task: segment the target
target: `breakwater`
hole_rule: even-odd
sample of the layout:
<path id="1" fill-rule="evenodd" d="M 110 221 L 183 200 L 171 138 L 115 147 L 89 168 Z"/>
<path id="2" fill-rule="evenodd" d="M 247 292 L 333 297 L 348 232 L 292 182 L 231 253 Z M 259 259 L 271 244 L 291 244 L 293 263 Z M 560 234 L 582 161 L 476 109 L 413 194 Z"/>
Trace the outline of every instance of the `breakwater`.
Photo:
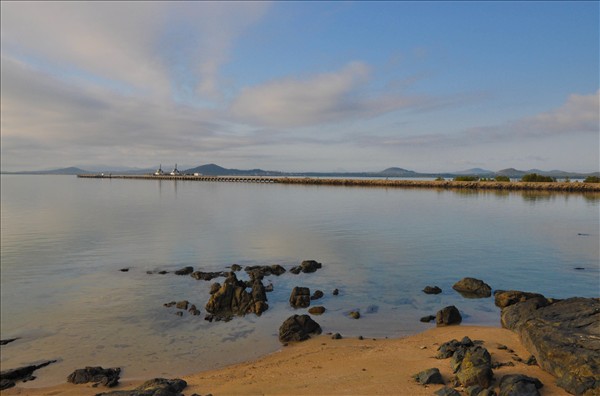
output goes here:
<path id="1" fill-rule="evenodd" d="M 83 174 L 77 177 L 82 178 L 123 179 L 158 180 L 171 180 L 217 182 L 258 183 L 272 183 L 306 185 L 314 185 L 374 187 L 423 188 L 478 190 L 534 191 L 579 192 L 600 192 L 600 184 L 596 183 L 568 182 L 519 182 L 472 181 L 428 180 L 382 179 L 355 179 L 333 178 L 287 177 L 253 176 L 214 176 L 192 175 L 129 175 Z"/>

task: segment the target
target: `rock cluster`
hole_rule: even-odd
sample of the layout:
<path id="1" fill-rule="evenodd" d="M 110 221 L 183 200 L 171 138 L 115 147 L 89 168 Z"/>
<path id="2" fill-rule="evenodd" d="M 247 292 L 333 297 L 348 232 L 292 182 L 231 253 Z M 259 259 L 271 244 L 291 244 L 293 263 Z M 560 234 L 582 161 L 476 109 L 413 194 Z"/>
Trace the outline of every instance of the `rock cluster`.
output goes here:
<path id="1" fill-rule="evenodd" d="M 86 367 L 83 369 L 77 369 L 67 377 L 67 382 L 75 384 L 91 383 L 95 386 L 102 385 L 108 387 L 113 387 L 117 385 L 120 377 L 120 368 L 109 368 L 105 369 L 99 366 L 94 367 Z"/>
<path id="2" fill-rule="evenodd" d="M 252 287 L 250 292 L 247 291 L 247 285 L 245 282 L 238 280 L 234 272 L 230 272 L 225 281 L 218 290 L 211 295 L 205 307 L 206 311 L 210 313 L 206 319 L 210 321 L 214 320 L 229 319 L 234 316 L 242 316 L 249 313 L 253 313 L 259 316 L 268 309 L 267 298 L 264 286 L 260 279 L 255 279 L 252 283 Z"/>
<path id="3" fill-rule="evenodd" d="M 9 388 L 14 387 L 17 381 L 21 381 L 25 382 L 27 381 L 34 380 L 33 372 L 38 369 L 46 366 L 52 363 L 56 363 L 56 360 L 52 360 L 36 365 L 31 365 L 25 366 L 18 368 L 5 370 L 0 372 L 0 390 L 8 389 Z"/>
<path id="4" fill-rule="evenodd" d="M 187 387 L 187 382 L 180 379 L 172 379 L 156 378 L 145 382 L 132 390 L 123 390 L 100 393 L 95 396 L 182 396 L 181 392 Z"/>
<path id="5" fill-rule="evenodd" d="M 296 266 L 291 269 L 290 270 L 291 273 L 295 274 L 299 274 L 300 272 L 305 273 L 310 273 L 318 271 L 316 270 L 322 268 L 322 264 L 313 260 L 305 260 L 299 265 L 301 266 Z"/>

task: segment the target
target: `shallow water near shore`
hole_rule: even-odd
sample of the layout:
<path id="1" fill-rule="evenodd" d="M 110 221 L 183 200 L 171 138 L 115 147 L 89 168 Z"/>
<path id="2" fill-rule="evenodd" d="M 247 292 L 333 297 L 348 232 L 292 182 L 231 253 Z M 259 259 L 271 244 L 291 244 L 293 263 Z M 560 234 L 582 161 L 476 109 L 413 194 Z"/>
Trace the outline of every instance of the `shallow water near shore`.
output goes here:
<path id="1" fill-rule="evenodd" d="M 323 290 L 326 297 L 311 304 L 326 306 L 326 314 L 315 318 L 326 332 L 339 332 L 345 336 L 394 337 L 412 334 L 434 326 L 419 322 L 419 318 L 450 304 L 459 307 L 465 324 L 499 326 L 499 312 L 491 299 L 465 299 L 451 289 L 452 284 L 466 275 L 482 279 L 496 289 L 520 289 L 560 298 L 573 296 L 598 297 L 600 195 L 405 189 L 131 180 L 78 179 L 73 176 L 1 176 L 1 338 L 21 338 L 2 347 L 2 370 L 51 358 L 60 361 L 36 372 L 38 379 L 22 386 L 35 387 L 60 383 L 76 368 L 92 365 L 123 368 L 123 378 L 180 375 L 255 358 L 281 348 L 276 336 L 280 324 L 290 315 L 307 311 L 291 309 L 287 301 L 294 285 Z M 269 308 L 261 317 L 250 315 L 227 322 L 209 323 L 203 319 L 211 283 L 171 273 L 187 265 L 203 271 L 221 271 L 235 263 L 243 266 L 281 264 L 287 269 L 311 258 L 324 264 L 316 273 L 265 277 L 275 288 L 268 296 Z M 176 309 L 162 307 L 165 302 L 187 299 L 201 310 L 201 316 L 175 316 Z M 425 285 L 436 285 L 444 289 L 440 295 L 428 296 L 421 291 Z M 349 319 L 347 312 L 358 308 L 362 314 L 360 320 Z M 164 275 L 146 273 L 160 270 L 172 271 Z M 335 287 L 341 291 L 339 297 L 330 294 Z M 242 270 L 237 277 L 248 279 Z"/>

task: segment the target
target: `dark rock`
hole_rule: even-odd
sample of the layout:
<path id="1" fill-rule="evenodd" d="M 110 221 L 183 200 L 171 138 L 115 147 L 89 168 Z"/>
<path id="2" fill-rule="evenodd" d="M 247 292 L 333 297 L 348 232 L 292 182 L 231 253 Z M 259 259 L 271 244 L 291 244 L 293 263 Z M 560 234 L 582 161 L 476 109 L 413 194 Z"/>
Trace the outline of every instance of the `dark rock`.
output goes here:
<path id="1" fill-rule="evenodd" d="M 442 289 L 437 286 L 426 286 L 423 290 L 424 293 L 429 294 L 438 294 L 442 292 Z"/>
<path id="2" fill-rule="evenodd" d="M 466 277 L 459 281 L 454 284 L 452 288 L 458 292 L 464 297 L 471 298 L 483 298 L 491 296 L 491 287 L 487 284 L 480 280 L 473 278 Z"/>
<path id="3" fill-rule="evenodd" d="M 462 317 L 458 309 L 454 306 L 448 306 L 437 312 L 436 317 L 436 326 L 444 326 L 449 325 L 460 324 L 462 320 Z"/>
<path id="4" fill-rule="evenodd" d="M 211 283 L 210 292 L 211 295 L 217 292 L 221 287 L 220 283 L 216 282 L 212 284 Z"/>
<path id="5" fill-rule="evenodd" d="M 120 372 L 120 368 L 111 368 L 105 369 L 98 366 L 96 367 L 86 367 L 83 369 L 77 369 L 67 377 L 67 382 L 75 384 L 80 384 L 92 382 L 96 386 L 99 384 L 108 387 L 115 387 L 118 383 Z"/>
<path id="6" fill-rule="evenodd" d="M 585 267 L 574 267 L 575 270 L 585 270 Z"/>
<path id="7" fill-rule="evenodd" d="M 340 333 L 337 333 L 333 334 L 331 338 L 335 340 L 343 339 L 342 338 L 342 337 Z"/>
<path id="8" fill-rule="evenodd" d="M 495 362 L 497 363 L 492 363 L 492 369 L 497 369 L 503 367 L 513 367 L 515 366 L 513 362 Z"/>
<path id="9" fill-rule="evenodd" d="M 266 286 L 265 287 L 265 292 L 272 292 L 274 289 L 274 285 L 271 283 L 270 283 Z"/>
<path id="10" fill-rule="evenodd" d="M 168 307 L 168 308 L 176 305 L 178 303 L 174 301 L 172 301 L 168 303 L 164 303 L 163 305 L 164 307 Z"/>
<path id="11" fill-rule="evenodd" d="M 178 311 L 174 313 L 176 314 L 174 315 L 181 317 L 183 316 L 183 312 L 182 311 Z"/>
<path id="12" fill-rule="evenodd" d="M 178 275 L 187 275 L 191 274 L 194 270 L 194 268 L 190 266 L 187 266 L 183 268 L 175 271 L 175 274 Z"/>
<path id="13" fill-rule="evenodd" d="M 530 365 L 537 365 L 537 361 L 535 357 L 536 356 L 531 355 L 525 362 L 525 364 Z"/>
<path id="14" fill-rule="evenodd" d="M 292 274 L 296 274 L 296 275 L 300 273 L 301 271 L 301 267 L 299 266 L 295 266 L 290 269 L 290 271 Z"/>
<path id="15" fill-rule="evenodd" d="M 321 334 L 322 330 L 319 324 L 312 319 L 309 315 L 293 315 L 286 319 L 279 329 L 279 340 L 283 343 L 294 341 L 303 341 L 307 339 L 312 335 Z"/>
<path id="16" fill-rule="evenodd" d="M 20 338 L 18 338 L 18 337 L 16 338 L 0 340 L 0 345 L 5 345 L 14 341 Z"/>
<path id="17" fill-rule="evenodd" d="M 180 393 L 187 387 L 186 381 L 179 379 L 173 379 L 155 378 L 155 379 L 147 381 L 141 385 L 132 390 L 124 390 L 114 391 L 97 394 L 96 396 L 184 396 Z"/>
<path id="18" fill-rule="evenodd" d="M 447 342 L 446 342 L 438 347 L 438 353 L 436 357 L 436 358 L 440 359 L 444 359 L 452 357 L 453 354 L 459 349 L 463 347 L 461 343 L 455 339 L 452 340 Z"/>
<path id="19" fill-rule="evenodd" d="M 516 332 L 526 349 L 535 356 L 539 366 L 557 377 L 557 385 L 574 394 L 583 395 L 600 394 L 600 298 L 572 298 L 554 302 L 545 298 L 537 297 L 508 306 L 502 310 L 501 318 L 502 326 Z"/>
<path id="20" fill-rule="evenodd" d="M 200 309 L 199 311 L 195 305 L 193 305 L 189 308 L 188 312 L 193 315 L 196 316 L 200 314 Z"/>
<path id="21" fill-rule="evenodd" d="M 322 264 L 313 260 L 306 260 L 302 262 L 300 266 L 303 273 L 312 273 L 318 271 L 316 270 L 322 268 Z"/>
<path id="22" fill-rule="evenodd" d="M 467 396 L 496 396 L 496 394 L 492 387 L 488 388 L 483 388 L 477 385 L 474 385 L 469 387 L 465 389 Z"/>
<path id="23" fill-rule="evenodd" d="M 504 308 L 508 306 L 534 298 L 544 298 L 544 296 L 540 294 L 517 291 L 512 290 L 508 291 L 501 290 L 494 293 L 495 305 L 500 308 Z"/>
<path id="24" fill-rule="evenodd" d="M 310 306 L 310 292 L 309 288 L 303 287 L 295 287 L 292 291 L 289 301 L 291 306 L 295 308 L 305 308 Z"/>
<path id="25" fill-rule="evenodd" d="M 339 295 L 339 291 L 337 288 L 333 290 L 332 294 L 335 296 Z"/>
<path id="26" fill-rule="evenodd" d="M 325 295 L 324 294 L 321 290 L 316 290 L 310 298 L 312 300 L 316 300 L 321 298 Z"/>
<path id="27" fill-rule="evenodd" d="M 168 274 L 168 271 L 164 270 L 162 270 L 157 273 L 163 275 L 165 274 Z"/>
<path id="28" fill-rule="evenodd" d="M 439 396 L 461 396 L 459 392 L 452 388 L 447 386 L 444 387 L 434 392 L 434 395 Z"/>
<path id="29" fill-rule="evenodd" d="M 202 280 L 209 281 L 215 278 L 220 277 L 226 277 L 227 275 L 224 271 L 218 272 L 207 272 L 197 271 L 190 274 L 194 279 L 198 280 Z"/>
<path id="30" fill-rule="evenodd" d="M 238 264 L 232 264 L 230 268 L 231 270 L 232 271 L 237 272 L 241 270 L 243 268 Z"/>
<path id="31" fill-rule="evenodd" d="M 128 272 L 129 270 L 129 268 L 123 268 L 118 271 L 124 272 Z"/>
<path id="32" fill-rule="evenodd" d="M 351 311 L 349 314 L 350 317 L 354 319 L 359 319 L 361 316 L 359 311 Z"/>
<path id="33" fill-rule="evenodd" d="M 426 323 L 430 322 L 436 319 L 436 316 L 430 315 L 426 316 L 425 316 L 421 318 L 420 317 L 420 321 Z"/>
<path id="34" fill-rule="evenodd" d="M 326 310 L 325 307 L 321 306 L 316 306 L 309 308 L 308 312 L 311 314 L 315 315 L 319 315 L 323 314 Z"/>
<path id="35" fill-rule="evenodd" d="M 188 308 L 189 302 L 187 300 L 184 300 L 177 302 L 176 305 L 175 305 L 177 309 L 187 310 Z"/>
<path id="36" fill-rule="evenodd" d="M 252 280 L 257 279 L 261 279 L 266 276 L 273 275 L 279 276 L 287 271 L 280 265 L 272 265 L 270 266 L 266 265 L 264 266 L 248 266 L 244 269 L 248 274 Z"/>
<path id="37" fill-rule="evenodd" d="M 500 380 L 500 384 L 499 396 L 539 396 L 540 394 L 538 390 L 544 386 L 538 379 L 519 374 L 504 375 Z"/>
<path id="38" fill-rule="evenodd" d="M 360 340 L 364 340 L 364 337 L 361 335 L 359 335 L 358 338 Z"/>
<path id="39" fill-rule="evenodd" d="M 418 373 L 413 376 L 417 382 L 423 385 L 432 384 L 445 384 L 438 368 L 431 368 L 426 370 L 425 370 Z"/>
<path id="40" fill-rule="evenodd" d="M 456 374 L 456 377 L 463 387 L 478 385 L 484 388 L 489 388 L 493 379 L 493 374 L 491 366 L 491 357 L 488 351 L 483 346 L 474 346 L 455 352 L 452 358 L 451 365 Z"/>
<path id="41" fill-rule="evenodd" d="M 56 360 L 51 360 L 40 364 L 24 366 L 19 368 L 13 369 L 8 369 L 0 372 L 0 390 L 8 389 L 16 385 L 16 381 L 26 381 L 31 380 L 36 378 L 32 376 L 34 371 L 43 367 L 47 366 L 52 363 L 56 363 Z"/>
<path id="42" fill-rule="evenodd" d="M 211 315 L 207 320 L 212 321 L 212 319 L 229 319 L 234 316 L 241 316 L 250 313 L 254 313 L 258 316 L 268 309 L 266 295 L 261 280 L 254 280 L 251 292 L 246 291 L 246 287 L 245 283 L 238 280 L 234 272 L 230 272 L 224 283 L 219 289 L 210 296 L 205 308 Z"/>

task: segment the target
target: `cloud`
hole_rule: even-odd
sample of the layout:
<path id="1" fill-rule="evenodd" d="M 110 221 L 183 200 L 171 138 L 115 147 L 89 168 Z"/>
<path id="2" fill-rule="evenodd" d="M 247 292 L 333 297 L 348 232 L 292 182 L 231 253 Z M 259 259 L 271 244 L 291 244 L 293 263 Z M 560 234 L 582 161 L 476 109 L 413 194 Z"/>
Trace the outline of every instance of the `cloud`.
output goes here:
<path id="1" fill-rule="evenodd" d="M 593 134 L 597 136 L 600 131 L 599 100 L 600 90 L 595 93 L 586 95 L 578 94 L 571 94 L 563 105 L 555 109 L 531 116 L 497 125 L 470 128 L 457 133 L 436 133 L 398 136 L 393 134 L 387 136 L 367 134 L 358 135 L 356 139 L 357 143 L 372 146 L 440 147 L 474 145 L 498 142 L 518 142 L 526 140 L 585 134 Z"/>
<path id="2" fill-rule="evenodd" d="M 233 116 L 244 122 L 263 126 L 283 128 L 308 126 L 363 117 L 370 117 L 417 104 L 423 98 L 412 98 L 389 94 L 381 94 L 373 97 L 365 93 L 370 73 L 369 67 L 363 62 L 353 61 L 336 72 L 324 73 L 302 79 L 296 78 L 288 78 L 272 81 L 262 85 L 244 88 L 232 104 L 230 109 Z"/>

